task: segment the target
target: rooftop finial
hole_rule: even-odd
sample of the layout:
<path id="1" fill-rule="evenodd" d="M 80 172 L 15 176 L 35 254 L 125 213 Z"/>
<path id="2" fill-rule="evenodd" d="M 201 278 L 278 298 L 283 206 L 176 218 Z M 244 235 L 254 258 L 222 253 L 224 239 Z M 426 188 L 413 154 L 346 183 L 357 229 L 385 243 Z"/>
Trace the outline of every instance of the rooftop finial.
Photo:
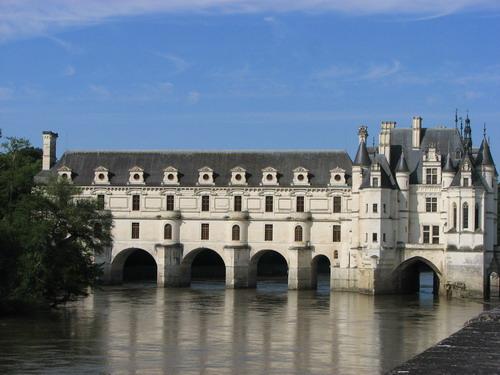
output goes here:
<path id="1" fill-rule="evenodd" d="M 486 140 L 487 134 L 487 130 L 486 121 L 484 124 L 484 137 Z"/>
<path id="2" fill-rule="evenodd" d="M 359 141 L 361 143 L 366 143 L 366 141 L 368 137 L 368 127 L 363 125 L 364 126 L 360 126 L 358 131 Z"/>
<path id="3" fill-rule="evenodd" d="M 458 132 L 458 109 L 456 109 L 455 114 L 455 126 Z"/>

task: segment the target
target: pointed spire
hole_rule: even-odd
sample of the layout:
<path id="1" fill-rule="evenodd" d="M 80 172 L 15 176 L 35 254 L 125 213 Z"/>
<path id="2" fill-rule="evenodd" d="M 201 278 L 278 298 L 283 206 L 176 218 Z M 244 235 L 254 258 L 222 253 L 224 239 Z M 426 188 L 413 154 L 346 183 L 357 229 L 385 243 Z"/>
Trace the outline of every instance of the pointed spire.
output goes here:
<path id="1" fill-rule="evenodd" d="M 493 156 L 492 158 L 490 146 L 486 136 L 485 136 L 481 145 L 477 158 L 477 165 L 488 166 L 494 166 Z"/>
<path id="2" fill-rule="evenodd" d="M 360 142 L 359 147 L 353 164 L 359 166 L 369 167 L 371 165 L 371 161 L 366 144 L 365 142 Z"/>
<path id="3" fill-rule="evenodd" d="M 448 153 L 445 165 L 443 168 L 443 173 L 455 173 L 455 169 L 451 155 L 451 153 Z"/>
<path id="4" fill-rule="evenodd" d="M 396 173 L 409 173 L 409 168 L 405 158 L 404 153 L 401 153 L 401 155 L 396 168 Z"/>

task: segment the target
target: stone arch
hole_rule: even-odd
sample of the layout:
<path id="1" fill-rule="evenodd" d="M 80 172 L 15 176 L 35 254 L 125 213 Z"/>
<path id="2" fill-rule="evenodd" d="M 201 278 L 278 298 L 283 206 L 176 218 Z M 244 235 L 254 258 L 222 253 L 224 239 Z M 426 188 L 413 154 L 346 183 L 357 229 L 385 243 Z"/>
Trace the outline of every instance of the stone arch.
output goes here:
<path id="1" fill-rule="evenodd" d="M 288 275 L 289 265 L 289 261 L 285 255 L 281 252 L 277 250 L 271 249 L 262 249 L 253 254 L 250 259 L 249 266 L 249 282 L 248 280 L 249 287 L 256 287 L 259 274 L 259 263 L 263 256 L 271 255 L 278 259 L 282 260 L 284 264 L 282 265 L 286 267 L 286 275 Z"/>
<path id="2" fill-rule="evenodd" d="M 225 278 L 226 268 L 226 263 L 223 253 L 212 248 L 206 247 L 200 247 L 188 251 L 184 256 L 181 262 L 181 266 L 187 270 L 190 283 L 193 278 L 204 279 L 214 279 Z M 200 259 L 204 264 L 196 264 Z"/>
<path id="3" fill-rule="evenodd" d="M 433 276 L 433 283 L 432 288 L 433 294 L 438 295 L 439 293 L 442 275 L 441 271 L 439 269 L 434 263 L 427 259 L 419 256 L 415 256 L 401 263 L 393 272 L 393 274 L 398 291 L 404 293 L 418 293 L 422 287 L 420 277 L 421 273 L 428 272 L 432 272 Z"/>
<path id="4" fill-rule="evenodd" d="M 156 272 L 158 272 L 158 263 L 155 254 L 145 249 L 141 248 L 127 248 L 120 251 L 113 256 L 111 263 L 111 283 L 122 283 L 124 280 L 124 268 L 127 261 L 132 254 L 139 252 L 145 253 L 149 255 L 152 259 L 156 267 Z"/>
<path id="5" fill-rule="evenodd" d="M 314 290 L 318 288 L 318 274 L 324 272 L 322 271 L 327 271 L 328 275 L 328 280 L 331 281 L 332 263 L 331 259 L 327 255 L 323 254 L 318 254 L 312 258 L 311 263 L 311 284 Z M 327 269 L 324 268 L 327 267 Z"/>

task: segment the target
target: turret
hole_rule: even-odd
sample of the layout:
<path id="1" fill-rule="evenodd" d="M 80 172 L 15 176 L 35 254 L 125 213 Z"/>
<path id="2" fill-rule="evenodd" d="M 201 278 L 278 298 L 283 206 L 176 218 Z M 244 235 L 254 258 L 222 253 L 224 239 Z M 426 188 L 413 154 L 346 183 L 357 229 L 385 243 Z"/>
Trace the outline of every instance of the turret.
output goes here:
<path id="1" fill-rule="evenodd" d="M 366 144 L 366 140 L 368 136 L 368 128 L 365 126 L 360 126 L 358 133 L 359 139 L 359 145 L 357 153 L 355 159 L 353 163 L 352 175 L 353 191 L 358 191 L 361 185 L 362 181 L 363 168 L 368 168 L 371 164 L 371 160 L 367 148 Z"/>
<path id="2" fill-rule="evenodd" d="M 412 147 L 415 149 L 419 149 L 421 145 L 422 129 L 422 123 L 423 121 L 421 117 L 413 117 L 412 128 Z"/>
<path id="3" fill-rule="evenodd" d="M 43 149 L 42 170 L 49 170 L 55 164 L 56 160 L 56 142 L 59 134 L 49 131 L 43 131 Z"/>
<path id="4" fill-rule="evenodd" d="M 396 179 L 399 186 L 400 190 L 405 191 L 409 190 L 409 178 L 410 172 L 404 153 L 402 153 L 396 167 Z"/>
<path id="5" fill-rule="evenodd" d="M 442 184 L 443 188 L 448 188 L 451 184 L 456 174 L 455 166 L 454 166 L 452 158 L 450 153 L 448 153 L 445 165 L 442 170 Z"/>
<path id="6" fill-rule="evenodd" d="M 477 167 L 479 167 L 482 175 L 485 180 L 490 188 L 495 189 L 497 175 L 495 166 L 491 152 L 489 143 L 485 134 L 485 136 L 481 145 L 476 162 Z"/>

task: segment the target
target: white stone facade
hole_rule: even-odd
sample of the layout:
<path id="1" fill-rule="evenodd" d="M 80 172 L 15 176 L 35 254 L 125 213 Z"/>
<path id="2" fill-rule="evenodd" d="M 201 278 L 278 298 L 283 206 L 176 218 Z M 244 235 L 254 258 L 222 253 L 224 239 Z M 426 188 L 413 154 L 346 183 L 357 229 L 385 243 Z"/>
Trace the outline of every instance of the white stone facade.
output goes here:
<path id="1" fill-rule="evenodd" d="M 167 152 L 160 156 L 166 160 L 154 170 L 150 170 L 149 153 L 130 153 L 130 161 L 113 171 L 113 166 L 124 153 L 67 153 L 49 170 L 42 172 L 37 178 L 41 182 L 51 173 L 70 173 L 74 184 L 82 187 L 82 196 L 101 200 L 114 217 L 113 248 L 97 260 L 104 264 L 106 281 L 121 282 L 123 264 L 133 249 L 143 249 L 153 256 L 158 266 L 158 284 L 164 286 L 184 286 L 189 284 L 191 262 L 202 249 L 211 249 L 220 255 L 226 265 L 226 285 L 232 288 L 254 287 L 256 282 L 256 269 L 260 255 L 271 250 L 280 253 L 287 261 L 290 289 L 307 289 L 315 286 L 315 261 L 323 254 L 331 263 L 331 289 L 357 291 L 370 294 L 393 293 L 406 290 L 412 276 L 421 266 L 433 270 L 442 295 L 483 297 L 491 271 L 495 270 L 495 247 L 497 243 L 497 175 L 486 137 L 480 149 L 473 149 L 470 140 L 470 125 L 467 120 L 465 132 L 454 129 L 423 129 L 421 118 L 415 118 L 411 128 L 399 129 L 394 122 L 382 122 L 379 148 L 366 148 L 367 128 L 359 128 L 360 146 L 354 162 L 344 152 L 246 153 L 221 153 L 219 158 L 215 154 Z M 44 144 L 56 146 L 47 136 L 54 133 L 44 133 Z M 223 171 L 216 161 L 209 163 L 213 155 L 214 160 L 225 159 Z M 251 165 L 250 159 L 262 159 L 261 164 Z M 192 162 L 188 170 L 185 160 Z"/>

